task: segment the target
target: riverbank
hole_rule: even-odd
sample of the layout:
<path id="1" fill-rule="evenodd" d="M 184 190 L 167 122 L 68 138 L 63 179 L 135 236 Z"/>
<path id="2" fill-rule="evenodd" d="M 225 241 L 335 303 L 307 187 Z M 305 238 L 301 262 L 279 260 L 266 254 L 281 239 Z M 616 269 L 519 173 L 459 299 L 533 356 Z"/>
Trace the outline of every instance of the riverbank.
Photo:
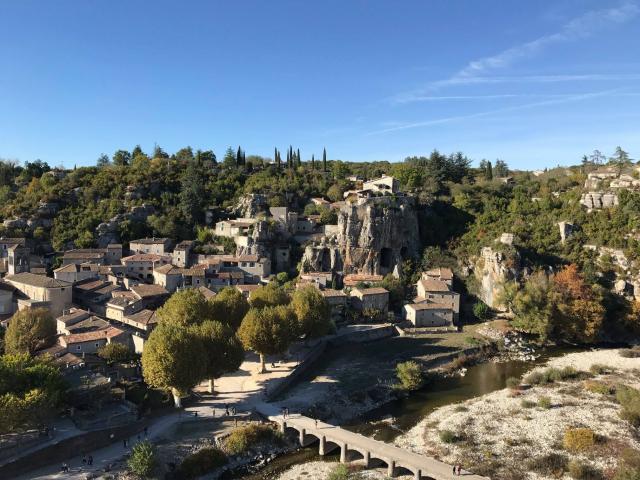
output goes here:
<path id="1" fill-rule="evenodd" d="M 640 451 L 640 441 L 637 430 L 620 417 L 621 406 L 610 393 L 618 384 L 637 388 L 640 384 L 640 358 L 623 358 L 617 350 L 599 350 L 570 354 L 550 360 L 547 366 L 555 368 L 571 367 L 581 372 L 577 377 L 519 390 L 504 389 L 460 403 L 439 408 L 427 416 L 408 432 L 395 440 L 397 445 L 419 453 L 424 453 L 450 463 L 460 463 L 477 474 L 490 475 L 492 479 L 511 478 L 539 479 L 567 475 L 568 468 L 581 468 L 595 478 L 599 475 L 610 476 L 618 467 L 618 457 L 627 447 Z M 588 445 L 578 451 L 567 447 L 565 433 L 572 429 L 586 429 L 593 434 L 593 445 Z M 540 366 L 532 371 L 542 371 Z"/>

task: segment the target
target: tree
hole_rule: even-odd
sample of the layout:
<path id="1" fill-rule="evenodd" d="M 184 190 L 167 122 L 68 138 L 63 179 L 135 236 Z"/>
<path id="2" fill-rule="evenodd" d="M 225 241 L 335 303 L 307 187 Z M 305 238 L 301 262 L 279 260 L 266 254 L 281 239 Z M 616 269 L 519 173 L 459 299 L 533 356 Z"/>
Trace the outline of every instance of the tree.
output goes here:
<path id="1" fill-rule="evenodd" d="M 632 161 L 628 153 L 629 152 L 624 151 L 620 146 L 617 146 L 615 151 L 613 155 L 610 159 L 610 162 L 615 165 L 620 169 L 631 164 Z"/>
<path id="2" fill-rule="evenodd" d="M 98 356 L 102 358 L 108 362 L 126 362 L 132 359 L 132 352 L 127 345 L 119 343 L 110 343 L 99 348 L 97 352 Z"/>
<path id="3" fill-rule="evenodd" d="M 327 163 L 326 148 L 323 148 L 323 156 L 322 160 L 323 164 L 323 172 L 327 172 Z"/>
<path id="4" fill-rule="evenodd" d="M 317 338 L 325 335 L 330 332 L 332 326 L 330 318 L 330 308 L 326 300 L 317 288 L 310 285 L 299 289 L 294 292 L 291 299 L 291 306 L 298 321 L 298 332 L 308 338 Z"/>
<path id="5" fill-rule="evenodd" d="M 493 172 L 497 177 L 502 178 L 507 177 L 509 174 L 509 170 L 507 165 L 505 161 L 498 159 L 495 164 L 493 168 Z"/>
<path id="6" fill-rule="evenodd" d="M 406 390 L 417 390 L 424 384 L 424 376 L 420 365 L 414 361 L 407 361 L 396 364 L 396 374 L 402 388 Z"/>
<path id="7" fill-rule="evenodd" d="M 202 179 L 202 173 L 197 167 L 194 161 L 189 161 L 184 174 L 181 180 L 180 201 L 179 207 L 183 217 L 188 225 L 193 225 L 201 219 L 203 210 L 204 202 L 206 198 L 204 185 Z"/>
<path id="8" fill-rule="evenodd" d="M 174 293 L 156 313 L 159 321 L 163 323 L 170 323 L 186 327 L 199 324 L 208 319 L 211 320 L 216 318 L 214 314 L 212 305 L 198 289 L 184 289 Z"/>
<path id="9" fill-rule="evenodd" d="M 376 286 L 382 287 L 389 291 L 389 303 L 392 310 L 398 310 L 402 309 L 405 297 L 405 289 L 401 280 L 397 278 L 392 274 L 387 274 Z"/>
<path id="10" fill-rule="evenodd" d="M 190 145 L 179 150 L 174 154 L 175 158 L 178 162 L 182 162 L 184 163 L 194 161 L 195 159 L 192 148 L 191 149 Z"/>
<path id="11" fill-rule="evenodd" d="M 551 328 L 551 307 L 549 301 L 550 291 L 550 287 L 547 275 L 543 271 L 538 271 L 530 276 L 524 285 L 524 287 L 515 294 L 513 302 L 512 310 L 515 316 L 513 322 L 514 327 L 528 333 L 537 334 L 543 341 L 549 336 Z"/>
<path id="12" fill-rule="evenodd" d="M 33 354 L 36 350 L 51 345 L 54 339 L 56 332 L 56 327 L 55 322 L 48 309 L 44 308 L 27 308 L 16 313 L 10 318 L 5 337 L 5 348 L 7 353 L 11 354 L 26 353 Z"/>
<path id="13" fill-rule="evenodd" d="M 277 170 L 280 170 L 281 164 L 280 154 L 277 148 L 275 148 L 274 151 L 274 159 L 276 166 Z"/>
<path id="14" fill-rule="evenodd" d="M 206 377 L 207 353 L 201 340 L 192 329 L 173 323 L 161 322 L 152 332 L 149 336 L 142 355 L 142 368 L 145 382 L 151 386 L 170 391 L 173 395 L 176 408 L 181 408 L 181 396 Z"/>
<path id="15" fill-rule="evenodd" d="M 114 154 L 112 158 L 114 166 L 115 165 L 120 166 L 124 166 L 128 165 L 131 159 L 131 155 L 128 151 L 124 150 L 117 150 Z"/>
<path id="16" fill-rule="evenodd" d="M 212 310 L 212 318 L 222 322 L 227 325 L 235 331 L 238 329 L 243 319 L 249 310 L 250 306 L 243 294 L 236 289 L 231 287 L 226 287 L 219 292 L 213 299 L 209 300 Z"/>
<path id="17" fill-rule="evenodd" d="M 228 147 L 223 158 L 223 165 L 226 167 L 234 166 L 236 161 L 236 156 L 232 148 L 233 147 Z"/>
<path id="18" fill-rule="evenodd" d="M 110 164 L 110 160 L 108 156 L 107 155 L 103 153 L 98 157 L 97 162 L 97 167 L 102 168 L 107 166 Z"/>
<path id="19" fill-rule="evenodd" d="M 269 284 L 259 287 L 253 292 L 249 301 L 252 308 L 261 308 L 269 306 L 283 305 L 289 303 L 290 299 L 286 291 L 275 282 L 270 282 Z"/>
<path id="20" fill-rule="evenodd" d="M 301 165 L 301 160 L 300 151 L 301 150 L 297 149 L 296 157 L 296 161 L 297 167 L 300 167 Z"/>
<path id="21" fill-rule="evenodd" d="M 144 155 L 144 153 L 139 144 L 138 144 L 132 149 L 131 153 L 131 157 L 134 158 L 139 155 Z"/>
<path id="22" fill-rule="evenodd" d="M 491 162 L 487 160 L 483 159 L 480 163 L 480 168 L 484 177 L 485 180 L 490 181 L 493 179 L 493 168 Z"/>
<path id="23" fill-rule="evenodd" d="M 209 381 L 209 392 L 213 394 L 214 379 L 218 378 L 227 373 L 235 371 L 240 367 L 244 358 L 244 350 L 240 342 L 231 328 L 217 321 L 205 320 L 195 330 L 200 339 L 207 354 L 207 359 L 205 367 L 205 376 Z"/>
<path id="24" fill-rule="evenodd" d="M 594 150 L 590 156 L 590 159 L 593 164 L 597 165 L 601 165 L 604 161 L 606 157 L 598 150 Z"/>
<path id="25" fill-rule="evenodd" d="M 256 308 L 251 308 L 243 320 L 238 332 L 238 336 L 245 348 L 255 351 L 260 357 L 260 373 L 266 372 L 265 363 L 265 355 L 283 354 L 297 335 L 297 319 L 291 308 L 283 305 L 277 306 L 268 306 L 260 309 Z"/>
<path id="26" fill-rule="evenodd" d="M 138 443 L 133 447 L 131 455 L 127 461 L 128 466 L 134 474 L 138 475 L 144 478 L 150 477 L 156 467 L 157 461 L 155 449 L 152 443 L 147 440 Z"/>
<path id="27" fill-rule="evenodd" d="M 0 356 L 0 433 L 10 432 L 26 425 L 36 425 L 40 424 L 50 417 L 62 403 L 66 386 L 58 367 L 52 363 L 50 357 L 31 357 L 28 353 Z"/>
<path id="28" fill-rule="evenodd" d="M 236 166 L 239 166 L 243 165 L 243 154 L 240 146 L 238 146 L 238 147 L 235 160 Z"/>
<path id="29" fill-rule="evenodd" d="M 155 145 L 154 149 L 153 158 L 165 159 L 169 159 L 169 155 L 158 145 Z"/>
<path id="30" fill-rule="evenodd" d="M 491 315 L 491 311 L 487 304 L 481 301 L 477 301 L 473 306 L 473 312 L 475 317 L 480 320 L 484 320 L 488 319 Z"/>
<path id="31" fill-rule="evenodd" d="M 311 169 L 314 170 L 315 170 L 315 159 L 313 154 L 312 153 L 311 164 Z"/>

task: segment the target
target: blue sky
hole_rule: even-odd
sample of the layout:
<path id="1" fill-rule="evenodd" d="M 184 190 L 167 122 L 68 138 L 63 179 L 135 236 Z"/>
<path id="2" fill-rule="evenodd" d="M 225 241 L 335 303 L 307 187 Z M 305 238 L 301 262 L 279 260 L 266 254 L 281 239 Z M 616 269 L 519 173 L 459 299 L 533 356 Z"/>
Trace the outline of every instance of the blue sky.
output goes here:
<path id="1" fill-rule="evenodd" d="M 502 158 L 515 168 L 538 168 L 579 162 L 581 155 L 597 148 L 610 155 L 618 144 L 640 159 L 640 0 L 416 1 L 246 1 L 0 0 L 0 157 L 25 161 L 39 158 L 53 165 L 92 165 L 100 153 L 141 144 L 148 152 L 157 143 L 170 153 L 185 145 L 213 149 L 220 157 L 228 145 L 242 145 L 248 154 L 272 155 L 273 147 L 299 146 L 304 159 L 326 146 L 330 157 L 346 160 L 397 160 L 438 149 L 445 152 L 461 150 L 475 160 Z"/>

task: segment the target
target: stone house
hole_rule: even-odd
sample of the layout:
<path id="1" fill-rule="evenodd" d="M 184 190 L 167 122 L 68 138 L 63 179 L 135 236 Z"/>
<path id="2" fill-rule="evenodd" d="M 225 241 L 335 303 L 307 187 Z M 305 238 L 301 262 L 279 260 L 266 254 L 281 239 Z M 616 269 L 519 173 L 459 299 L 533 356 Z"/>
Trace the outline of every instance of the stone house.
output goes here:
<path id="1" fill-rule="evenodd" d="M 259 219 L 247 218 L 238 218 L 240 219 L 228 220 L 224 220 L 216 223 L 215 229 L 214 231 L 215 235 L 224 237 L 233 238 L 241 236 L 247 236 L 251 228 Z"/>
<path id="2" fill-rule="evenodd" d="M 161 255 L 162 256 L 168 255 L 171 243 L 171 240 L 167 238 L 144 238 L 130 241 L 129 251 L 136 253 Z"/>
<path id="3" fill-rule="evenodd" d="M 453 287 L 453 273 L 450 268 L 442 267 L 437 267 L 439 268 L 432 269 L 422 273 L 421 278 L 428 280 L 438 280 L 446 283 L 449 287 Z"/>
<path id="4" fill-rule="evenodd" d="M 42 307 L 48 308 L 54 317 L 61 315 L 63 311 L 71 306 L 72 302 L 72 285 L 71 283 L 45 276 L 26 272 L 22 272 L 14 275 L 9 275 L 5 277 L 6 281 L 29 298 L 18 299 L 18 309 Z"/>
<path id="5" fill-rule="evenodd" d="M 99 348 L 107 344 L 114 343 L 121 343 L 127 345 L 130 343 L 129 334 L 122 330 L 116 327 L 111 326 L 101 330 L 61 336 L 58 340 L 61 346 L 66 347 L 69 353 L 96 353 Z"/>
<path id="6" fill-rule="evenodd" d="M 334 321 L 338 321 L 343 320 L 346 312 L 347 307 L 348 299 L 347 295 L 341 290 L 327 289 L 323 289 L 321 293 L 327 302 L 330 309 L 331 317 Z"/>
<path id="7" fill-rule="evenodd" d="M 120 322 L 124 324 L 145 332 L 150 332 L 157 324 L 157 318 L 155 310 L 143 309 L 140 311 L 123 316 Z"/>
<path id="8" fill-rule="evenodd" d="M 13 255 L 15 255 L 16 249 L 15 247 L 21 247 L 26 248 L 26 242 L 25 238 L 17 238 L 0 237 L 0 272 L 9 272 L 10 274 L 21 273 L 19 272 L 15 272 L 11 273 L 9 267 L 9 260 L 10 252 L 14 251 Z M 27 260 L 27 265 L 29 263 Z M 28 254 L 27 257 L 28 260 Z"/>
<path id="9" fill-rule="evenodd" d="M 98 278 L 100 266 L 94 263 L 83 263 L 79 264 L 75 263 L 70 263 L 54 270 L 54 278 L 72 283 L 75 283 L 89 279 Z"/>
<path id="10" fill-rule="evenodd" d="M 256 289 L 260 288 L 260 285 L 256 285 L 255 284 L 251 285 L 236 285 L 235 287 L 246 299 L 250 299 L 252 294 Z"/>
<path id="11" fill-rule="evenodd" d="M 0 320 L 3 320 L 13 315 L 17 309 L 17 296 L 18 290 L 12 285 L 3 281 L 0 281 Z"/>
<path id="12" fill-rule="evenodd" d="M 405 318 L 411 322 L 416 327 L 443 326 L 453 326 L 453 311 L 449 305 L 425 302 L 424 303 L 410 304 L 404 306 Z"/>
<path id="13" fill-rule="evenodd" d="M 176 245 L 172 254 L 173 264 L 179 267 L 185 268 L 190 266 L 190 259 L 191 251 L 193 247 L 193 241 L 182 241 Z"/>
<path id="14" fill-rule="evenodd" d="M 122 257 L 122 245 L 113 243 L 106 246 L 106 248 L 92 249 L 76 249 L 65 251 L 62 260 L 62 266 L 69 264 L 74 263 L 80 264 L 83 263 L 94 263 L 100 265 L 107 265 L 118 264 Z"/>
<path id="15" fill-rule="evenodd" d="M 66 310 L 60 316 L 56 317 L 56 328 L 57 334 L 61 335 L 65 335 L 69 333 L 69 327 L 90 317 L 91 315 L 88 311 L 84 310 L 74 307 Z"/>
<path id="16" fill-rule="evenodd" d="M 346 274 L 343 279 L 343 283 L 344 287 L 354 287 L 360 284 L 368 284 L 380 282 L 383 280 L 383 276 L 375 274 Z"/>
<path id="17" fill-rule="evenodd" d="M 381 287 L 374 287 L 372 288 L 353 288 L 350 293 L 351 305 L 353 309 L 359 312 L 362 312 L 366 310 L 375 310 L 386 314 L 388 310 L 389 296 L 389 292 L 385 289 Z"/>
<path id="18" fill-rule="evenodd" d="M 163 287 L 169 292 L 173 293 L 180 287 L 182 286 L 183 282 L 182 269 L 170 264 L 164 264 L 166 265 L 156 266 L 153 271 L 153 279 L 154 283 Z"/>
<path id="19" fill-rule="evenodd" d="M 125 265 L 125 274 L 128 276 L 136 277 L 143 280 L 152 280 L 154 267 L 165 265 L 171 263 L 171 257 L 155 254 L 135 254 L 121 259 L 122 265 Z"/>
<path id="20" fill-rule="evenodd" d="M 447 305 L 452 309 L 455 315 L 459 314 L 460 310 L 460 294 L 451 290 L 448 284 L 443 281 L 421 278 L 417 284 L 417 296 L 414 300 L 414 303 L 421 303 L 426 302 Z"/>

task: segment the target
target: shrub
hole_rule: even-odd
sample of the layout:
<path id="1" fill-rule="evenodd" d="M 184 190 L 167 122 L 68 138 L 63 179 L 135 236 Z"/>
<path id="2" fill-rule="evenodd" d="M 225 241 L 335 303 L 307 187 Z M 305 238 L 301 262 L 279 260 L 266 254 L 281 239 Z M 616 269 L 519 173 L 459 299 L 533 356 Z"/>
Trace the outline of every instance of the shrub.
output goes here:
<path id="1" fill-rule="evenodd" d="M 636 427 L 640 426 L 640 390 L 635 389 L 624 385 L 618 385 L 616 388 L 616 399 L 622 407 L 620 414 L 621 418 Z"/>
<path id="2" fill-rule="evenodd" d="M 600 477 L 599 473 L 594 468 L 587 464 L 581 462 L 577 460 L 571 460 L 568 465 L 568 470 L 569 474 L 573 479 L 578 480 L 594 480 Z"/>
<path id="3" fill-rule="evenodd" d="M 602 364 L 593 364 L 589 369 L 592 374 L 597 375 L 603 374 L 605 373 L 612 372 L 614 369 Z"/>
<path id="4" fill-rule="evenodd" d="M 519 379 L 514 377 L 509 377 L 506 381 L 506 385 L 509 389 L 514 390 L 518 389 L 521 383 Z"/>
<path id="5" fill-rule="evenodd" d="M 619 351 L 619 355 L 626 358 L 639 358 L 640 356 L 640 348 L 636 347 L 632 347 L 634 348 L 624 349 L 620 349 Z"/>
<path id="6" fill-rule="evenodd" d="M 534 371 L 529 374 L 524 379 L 527 384 L 534 385 L 542 384 L 545 378 L 541 371 Z"/>
<path id="7" fill-rule="evenodd" d="M 524 408 L 532 408 L 536 406 L 536 402 L 530 400 L 524 399 L 521 402 L 521 406 Z"/>
<path id="8" fill-rule="evenodd" d="M 527 462 L 528 469 L 547 476 L 561 477 L 567 466 L 568 460 L 566 456 L 558 453 L 552 453 L 542 456 L 533 458 Z"/>
<path id="9" fill-rule="evenodd" d="M 608 395 L 613 394 L 615 390 L 613 386 L 609 384 L 602 382 L 588 380 L 584 382 L 584 388 L 590 392 L 604 395 Z"/>
<path id="10" fill-rule="evenodd" d="M 424 378 L 422 370 L 419 364 L 414 361 L 408 361 L 406 362 L 398 363 L 396 366 L 396 374 L 402 388 L 406 390 L 415 390 L 421 387 L 424 381 Z"/>
<path id="11" fill-rule="evenodd" d="M 459 440 L 455 433 L 450 430 L 443 430 L 439 432 L 439 437 L 442 442 L 447 443 L 454 443 Z"/>
<path id="12" fill-rule="evenodd" d="M 205 447 L 193 454 L 186 457 L 182 462 L 178 468 L 178 474 L 179 478 L 191 479 L 204 475 L 209 472 L 226 464 L 228 460 L 225 454 L 221 450 L 214 447 Z"/>
<path id="13" fill-rule="evenodd" d="M 588 428 L 573 428 L 566 430 L 563 439 L 563 447 L 567 450 L 573 452 L 580 452 L 588 450 L 595 445 L 596 437 L 594 431 Z"/>
<path id="14" fill-rule="evenodd" d="M 627 448 L 623 450 L 618 462 L 618 467 L 613 480 L 640 480 L 640 451 L 631 448 Z"/>
<path id="15" fill-rule="evenodd" d="M 474 316 L 480 320 L 486 320 L 491 316 L 491 312 L 489 306 L 483 302 L 479 301 L 474 304 L 473 308 L 473 312 Z"/>
<path id="16" fill-rule="evenodd" d="M 541 371 L 539 370 L 532 372 L 525 378 L 525 382 L 532 385 L 542 385 L 555 382 L 556 381 L 560 381 L 578 378 L 582 374 L 574 368 L 569 366 L 561 369 L 551 367 Z"/>
<path id="17" fill-rule="evenodd" d="M 154 446 L 148 441 L 143 441 L 134 446 L 130 457 L 127 462 L 130 470 L 137 475 L 144 477 L 149 477 L 152 473 L 157 463 Z"/>
<path id="18" fill-rule="evenodd" d="M 545 409 L 549 409 L 552 407 L 552 403 L 550 398 L 546 396 L 543 396 L 538 399 L 537 403 L 538 407 Z"/>
<path id="19" fill-rule="evenodd" d="M 455 412 L 465 412 L 469 410 L 468 407 L 467 407 L 463 405 L 457 405 L 454 409 Z"/>
<path id="20" fill-rule="evenodd" d="M 266 425 L 253 424 L 236 428 L 232 432 L 226 439 L 224 443 L 224 450 L 230 455 L 235 455 L 244 452 L 256 444 L 267 441 L 279 443 L 282 439 L 280 434 L 273 427 Z"/>
<path id="21" fill-rule="evenodd" d="M 332 469 L 327 478 L 327 480 L 349 480 L 349 471 L 348 467 L 344 464 L 338 464 Z"/>
<path id="22" fill-rule="evenodd" d="M 127 362 L 133 358 L 133 354 L 127 345 L 122 344 L 113 342 L 105 345 L 101 347 L 97 350 L 97 354 L 107 362 Z"/>

